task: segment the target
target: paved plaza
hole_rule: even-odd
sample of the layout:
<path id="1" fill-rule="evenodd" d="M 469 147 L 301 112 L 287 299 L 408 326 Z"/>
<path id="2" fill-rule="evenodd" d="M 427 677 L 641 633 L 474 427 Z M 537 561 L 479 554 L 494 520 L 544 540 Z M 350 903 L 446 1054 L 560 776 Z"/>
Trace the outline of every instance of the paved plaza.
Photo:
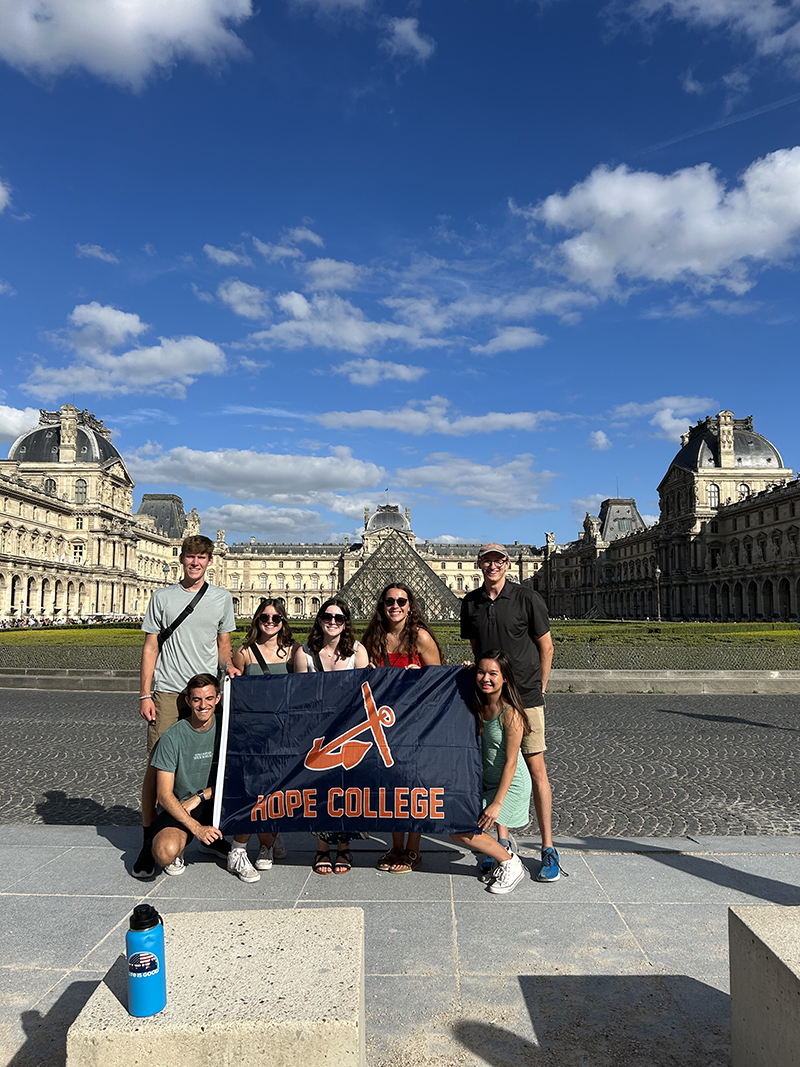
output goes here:
<path id="1" fill-rule="evenodd" d="M 359 906 L 366 918 L 368 1067 L 730 1067 L 726 909 L 735 904 L 800 905 L 800 837 L 794 700 L 774 697 L 555 696 L 550 707 L 549 761 L 555 788 L 562 862 L 570 876 L 546 887 L 536 882 L 537 841 L 527 832 L 517 838 L 529 876 L 509 897 L 491 897 L 477 879 L 474 858 L 439 838 L 423 839 L 424 867 L 409 876 L 382 874 L 373 869 L 386 835 L 357 843 L 356 866 L 349 875 L 320 877 L 310 871 L 313 842 L 309 834 L 287 835 L 290 855 L 254 884 L 244 885 L 192 846 L 185 875 L 138 883 L 127 874 L 141 839 L 135 825 L 139 769 L 131 769 L 129 756 L 143 745 L 131 700 L 91 693 L 6 692 L 0 827 L 0 891 L 4 916 L 0 938 L 0 1064 L 16 1067 L 65 1067 L 65 1030 L 123 948 L 127 917 L 135 904 L 146 899 L 163 913 L 169 938 L 169 913 L 187 911 Z"/>

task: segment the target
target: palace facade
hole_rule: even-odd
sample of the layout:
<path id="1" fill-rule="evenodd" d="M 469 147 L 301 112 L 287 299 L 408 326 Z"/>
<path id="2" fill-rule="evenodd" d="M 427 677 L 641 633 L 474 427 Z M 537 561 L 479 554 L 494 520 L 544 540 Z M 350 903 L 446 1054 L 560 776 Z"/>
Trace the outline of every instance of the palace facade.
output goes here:
<path id="1" fill-rule="evenodd" d="M 180 577 L 178 559 L 181 540 L 188 533 L 199 532 L 199 517 L 195 510 L 187 517 L 179 496 L 146 494 L 136 514 L 132 512 L 133 481 L 107 427 L 91 414 L 66 403 L 56 412 L 41 410 L 39 424 L 19 437 L 11 447 L 7 461 L 0 461 L 0 618 L 7 620 L 28 617 L 52 619 L 121 614 L 143 614 L 153 590 Z"/>
<path id="2" fill-rule="evenodd" d="M 659 486 L 660 519 L 648 528 L 633 499 L 612 498 L 603 502 L 597 516 L 587 514 L 576 541 L 558 545 L 549 533 L 542 548 L 516 541 L 505 546 L 511 559 L 510 580 L 530 584 L 544 595 L 552 616 L 646 619 L 793 620 L 800 618 L 800 483 L 774 446 L 753 427 L 752 418 L 736 419 L 730 410 L 697 422 L 682 438 L 680 447 Z M 38 425 L 19 437 L 0 466 L 0 619 L 81 617 L 117 614 L 143 615 L 153 589 L 180 579 L 178 556 L 183 536 L 199 532 L 200 520 L 194 508 L 187 516 L 180 496 L 146 493 L 136 514 L 131 510 L 134 484 L 107 428 L 93 415 L 67 404 L 57 412 L 42 411 Z M 456 618 L 461 597 L 482 583 L 474 544 L 422 541 L 412 529 L 410 509 L 387 503 L 365 511 L 363 530 L 343 543 L 269 543 L 255 539 L 229 545 L 219 529 L 209 579 L 231 591 L 237 616 L 251 616 L 263 596 L 282 598 L 291 617 L 313 617 L 325 599 L 338 591 L 349 597 L 356 614 L 365 614 L 388 576 L 406 580 L 419 592 L 431 618 Z"/>

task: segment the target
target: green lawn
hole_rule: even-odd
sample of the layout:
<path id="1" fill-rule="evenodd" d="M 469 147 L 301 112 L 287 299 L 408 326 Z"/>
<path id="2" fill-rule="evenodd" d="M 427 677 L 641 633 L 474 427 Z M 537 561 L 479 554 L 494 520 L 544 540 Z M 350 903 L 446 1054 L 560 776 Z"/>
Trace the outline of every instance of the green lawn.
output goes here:
<path id="1" fill-rule="evenodd" d="M 599 622 L 595 623 L 557 621 L 551 626 L 555 644 L 614 646 L 674 646 L 695 647 L 721 645 L 760 646 L 800 646 L 800 627 L 790 623 L 707 623 Z M 123 627 L 94 626 L 75 628 L 63 627 L 39 630 L 12 630 L 0 632 L 0 645 L 15 646 L 34 646 L 139 647 L 143 640 L 143 633 L 135 626 Z M 435 624 L 433 629 L 441 644 L 454 644 L 460 641 L 458 624 Z M 311 623 L 304 621 L 293 625 L 294 636 L 301 642 L 307 637 Z M 233 638 L 234 646 L 242 641 L 250 621 L 240 620 Z M 356 624 L 356 630 L 359 635 L 363 632 L 364 623 Z"/>

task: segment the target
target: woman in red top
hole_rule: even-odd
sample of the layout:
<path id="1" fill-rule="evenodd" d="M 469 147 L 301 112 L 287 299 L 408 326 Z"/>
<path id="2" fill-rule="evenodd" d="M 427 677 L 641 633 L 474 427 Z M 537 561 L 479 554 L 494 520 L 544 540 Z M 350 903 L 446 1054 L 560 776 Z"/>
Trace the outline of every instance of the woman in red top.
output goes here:
<path id="1" fill-rule="evenodd" d="M 413 592 L 404 583 L 391 583 L 380 595 L 375 610 L 362 639 L 371 665 L 415 669 L 429 665 L 442 665 L 441 649 L 418 607 Z M 407 843 L 404 832 L 392 832 L 392 848 L 377 862 L 377 869 L 394 873 L 410 873 L 421 864 L 419 833 L 408 833 Z"/>

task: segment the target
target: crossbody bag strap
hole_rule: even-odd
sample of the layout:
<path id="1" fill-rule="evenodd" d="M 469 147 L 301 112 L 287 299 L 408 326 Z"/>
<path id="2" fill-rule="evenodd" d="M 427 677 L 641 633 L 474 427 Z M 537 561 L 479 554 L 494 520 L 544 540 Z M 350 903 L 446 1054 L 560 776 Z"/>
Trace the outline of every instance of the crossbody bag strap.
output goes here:
<path id="1" fill-rule="evenodd" d="M 268 665 L 262 654 L 258 648 L 257 644 L 253 643 L 250 647 L 250 649 L 262 670 L 265 674 L 270 673 Z"/>
<path id="2" fill-rule="evenodd" d="M 312 657 L 315 667 L 316 671 L 319 672 L 324 673 L 324 668 L 320 657 L 319 652 L 313 652 Z"/>
<path id="3" fill-rule="evenodd" d="M 170 625 L 163 630 L 158 635 L 158 647 L 160 651 L 165 643 L 174 632 L 186 619 L 191 614 L 206 592 L 209 587 L 206 581 L 190 602 Z"/>

